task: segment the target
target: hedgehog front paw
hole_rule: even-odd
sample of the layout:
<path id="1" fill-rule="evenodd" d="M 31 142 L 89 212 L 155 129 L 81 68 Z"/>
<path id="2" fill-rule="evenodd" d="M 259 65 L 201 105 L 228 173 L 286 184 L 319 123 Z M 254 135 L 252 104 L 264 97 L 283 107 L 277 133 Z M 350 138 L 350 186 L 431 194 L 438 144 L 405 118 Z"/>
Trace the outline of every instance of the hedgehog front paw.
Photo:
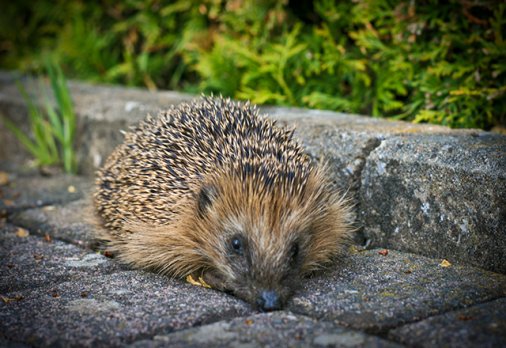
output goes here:
<path id="1" fill-rule="evenodd" d="M 202 276 L 195 277 L 191 274 L 186 277 L 186 281 L 191 284 L 193 285 L 200 286 L 207 288 L 212 288 L 212 286 L 207 283 Z"/>

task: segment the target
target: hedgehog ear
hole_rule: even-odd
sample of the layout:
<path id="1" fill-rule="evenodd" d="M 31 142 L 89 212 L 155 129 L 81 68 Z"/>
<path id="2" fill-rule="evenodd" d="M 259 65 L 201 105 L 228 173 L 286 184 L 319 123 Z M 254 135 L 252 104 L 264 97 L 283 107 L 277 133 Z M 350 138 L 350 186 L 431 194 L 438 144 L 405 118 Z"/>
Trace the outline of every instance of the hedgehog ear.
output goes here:
<path id="1" fill-rule="evenodd" d="M 204 217 L 209 207 L 214 201 L 217 197 L 218 196 L 218 192 L 215 186 L 211 185 L 204 185 L 201 189 L 197 199 L 198 208 L 198 212 L 200 216 L 200 217 Z"/>

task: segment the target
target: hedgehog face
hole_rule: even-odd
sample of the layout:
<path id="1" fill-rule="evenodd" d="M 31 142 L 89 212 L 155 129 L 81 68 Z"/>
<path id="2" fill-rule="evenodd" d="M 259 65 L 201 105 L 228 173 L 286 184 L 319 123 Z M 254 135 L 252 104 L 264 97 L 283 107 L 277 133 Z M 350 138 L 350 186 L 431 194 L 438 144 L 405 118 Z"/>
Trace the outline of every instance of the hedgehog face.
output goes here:
<path id="1" fill-rule="evenodd" d="M 227 217 L 219 225 L 223 232 L 217 241 L 215 252 L 220 258 L 213 258 L 214 266 L 207 277 L 212 279 L 213 287 L 230 292 L 236 296 L 247 301 L 261 311 L 268 311 L 281 309 L 297 287 L 300 285 L 305 254 L 302 249 L 308 244 L 304 237 L 305 234 L 299 233 L 297 229 L 290 231 L 280 231 L 284 226 L 274 227 L 270 224 L 266 224 L 266 220 L 257 216 L 249 216 L 244 211 L 239 216 L 233 215 Z M 217 264 L 214 260 L 220 260 Z M 253 218 L 257 219 L 254 223 Z"/>
<path id="2" fill-rule="evenodd" d="M 232 223 L 227 223 L 229 229 L 224 238 L 222 247 L 224 247 L 227 270 L 223 275 L 225 285 L 234 295 L 247 301 L 260 310 L 267 311 L 281 309 L 297 287 L 301 281 L 301 268 L 304 256 L 300 249 L 300 240 L 294 238 L 296 233 L 277 234 L 272 232 L 271 227 L 262 226 L 261 222 L 256 225 L 241 225 L 237 223 L 240 219 L 232 218 Z"/>
<path id="3" fill-rule="evenodd" d="M 197 223 L 193 230 L 200 230 L 199 235 L 206 239 L 199 243 L 202 247 L 201 254 L 207 256 L 206 264 L 208 265 L 204 279 L 214 288 L 230 292 L 236 296 L 245 300 L 260 310 L 265 311 L 281 309 L 300 284 L 305 275 L 328 262 L 342 247 L 341 241 L 344 234 L 340 220 L 344 219 L 342 206 L 337 204 L 332 195 L 323 195 L 324 190 L 315 190 L 312 186 L 312 179 L 308 180 L 305 187 L 296 194 L 289 194 L 280 187 L 269 187 L 268 191 L 253 182 L 245 182 L 232 177 L 208 183 L 202 187 L 197 198 Z"/>

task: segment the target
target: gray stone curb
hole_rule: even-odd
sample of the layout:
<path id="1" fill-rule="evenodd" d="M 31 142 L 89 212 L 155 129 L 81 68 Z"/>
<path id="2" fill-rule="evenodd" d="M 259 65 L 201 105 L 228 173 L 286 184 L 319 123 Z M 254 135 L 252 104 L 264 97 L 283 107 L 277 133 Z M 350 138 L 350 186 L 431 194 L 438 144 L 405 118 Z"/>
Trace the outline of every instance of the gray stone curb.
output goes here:
<path id="1" fill-rule="evenodd" d="M 506 136 L 475 130 L 453 130 L 439 126 L 409 124 L 322 111 L 280 108 L 261 108 L 281 123 L 297 128 L 296 135 L 315 159 L 328 161 L 337 185 L 349 194 L 356 207 L 357 225 L 362 227 L 362 237 L 367 245 L 386 247 L 434 257 L 446 258 L 453 262 L 467 263 L 506 274 L 506 140 Z M 78 149 L 82 173 L 90 176 L 122 138 L 120 132 L 149 114 L 156 114 L 158 109 L 189 100 L 192 96 L 171 92 L 152 93 L 139 89 L 97 86 L 73 82 L 71 89 L 80 122 Z M 13 74 L 1 73 L 0 78 L 0 111 L 20 124 L 26 123 L 26 109 L 15 87 Z M 0 133 L 6 140 L 6 146 L 0 150 L 0 160 L 23 158 L 23 151 L 12 137 L 0 125 Z"/>

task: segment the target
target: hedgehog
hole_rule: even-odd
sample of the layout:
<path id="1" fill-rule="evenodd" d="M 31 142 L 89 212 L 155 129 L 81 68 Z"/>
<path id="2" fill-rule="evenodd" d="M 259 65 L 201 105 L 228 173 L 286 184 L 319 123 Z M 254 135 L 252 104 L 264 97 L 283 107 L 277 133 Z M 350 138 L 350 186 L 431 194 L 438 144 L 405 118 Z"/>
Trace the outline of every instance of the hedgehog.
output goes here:
<path id="1" fill-rule="evenodd" d="M 176 278 L 201 279 L 200 284 L 229 293 L 247 302 L 260 311 L 280 310 L 308 275 L 332 265 L 345 248 L 351 232 L 351 210 L 346 198 L 336 188 L 329 175 L 328 166 L 314 162 L 294 138 L 294 130 L 280 126 L 249 103 L 234 102 L 229 99 L 202 96 L 194 101 L 174 106 L 155 117 L 149 116 L 124 134 L 124 142 L 115 149 L 98 172 L 94 197 L 95 209 L 106 232 L 99 236 L 120 261 L 141 269 L 148 269 Z"/>

